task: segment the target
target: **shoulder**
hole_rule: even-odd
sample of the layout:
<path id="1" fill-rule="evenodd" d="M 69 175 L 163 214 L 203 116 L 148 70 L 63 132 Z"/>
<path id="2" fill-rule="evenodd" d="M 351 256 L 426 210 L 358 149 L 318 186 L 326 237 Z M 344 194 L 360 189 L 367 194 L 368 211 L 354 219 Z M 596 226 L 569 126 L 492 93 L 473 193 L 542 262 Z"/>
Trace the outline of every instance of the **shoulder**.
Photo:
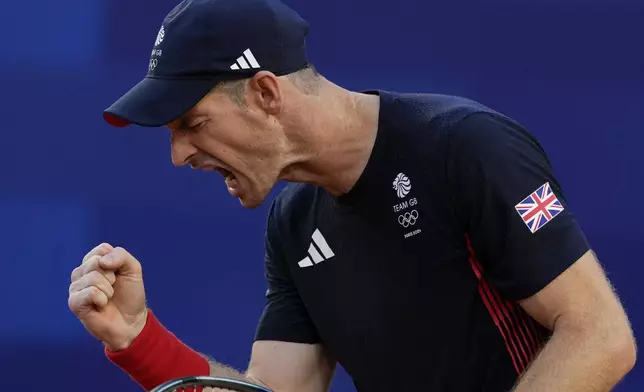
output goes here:
<path id="1" fill-rule="evenodd" d="M 452 95 L 424 93 L 401 93 L 384 91 L 379 93 L 383 104 L 386 108 L 388 120 L 401 124 L 407 123 L 413 126 L 421 124 L 430 124 L 436 127 L 447 129 L 454 127 L 473 114 L 483 114 L 504 116 L 483 104 L 468 98 Z"/>
<path id="2" fill-rule="evenodd" d="M 405 160 L 416 160 L 426 166 L 430 165 L 440 171 L 449 160 L 466 158 L 470 155 L 490 155 L 498 152 L 500 144 L 514 143 L 518 140 L 538 146 L 536 141 L 519 123 L 508 116 L 481 103 L 464 97 L 439 94 L 380 92 L 381 100 L 381 114 L 382 138 L 391 149 L 405 151 Z"/>
<path id="3" fill-rule="evenodd" d="M 523 128 L 515 121 L 509 117 L 481 103 L 464 97 L 440 94 L 380 92 L 381 100 L 381 126 L 389 131 L 390 139 L 395 139 L 406 151 L 411 152 L 415 151 L 422 156 L 429 154 L 443 157 L 454 145 L 458 145 L 458 149 L 468 148 L 468 143 L 472 148 L 482 141 L 489 143 L 485 138 L 491 136 L 506 136 L 511 132 L 524 132 Z"/>
<path id="4" fill-rule="evenodd" d="M 536 154 L 545 157 L 546 153 L 536 136 L 529 131 L 524 125 L 512 118 L 494 111 L 472 112 L 452 126 L 447 133 L 448 152 L 453 156 L 460 156 L 459 160 L 467 157 L 471 158 L 478 157 L 482 159 L 492 159 L 496 160 L 511 156 L 518 158 Z"/>

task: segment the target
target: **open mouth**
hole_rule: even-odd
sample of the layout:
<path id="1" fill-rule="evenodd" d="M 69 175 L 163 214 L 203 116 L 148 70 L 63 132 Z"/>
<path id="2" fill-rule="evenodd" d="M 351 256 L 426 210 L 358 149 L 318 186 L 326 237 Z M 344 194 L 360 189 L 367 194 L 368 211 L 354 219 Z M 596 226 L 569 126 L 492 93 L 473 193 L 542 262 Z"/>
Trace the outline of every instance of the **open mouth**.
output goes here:
<path id="1" fill-rule="evenodd" d="M 202 170 L 206 172 L 210 172 L 214 171 L 220 173 L 224 179 L 227 187 L 230 194 L 237 197 L 240 194 L 239 183 L 233 171 L 226 168 L 216 163 L 209 163 L 211 164 L 193 165 L 190 166 L 194 169 L 198 169 Z"/>
<path id="2" fill-rule="evenodd" d="M 227 182 L 230 180 L 234 180 L 235 178 L 234 174 L 230 171 L 221 167 L 215 167 L 214 170 L 221 174 Z"/>
<path id="3" fill-rule="evenodd" d="M 227 187 L 230 194 L 237 197 L 239 193 L 238 186 L 239 185 L 235 175 L 229 170 L 219 166 L 215 166 L 210 169 L 219 173 L 223 176 Z"/>

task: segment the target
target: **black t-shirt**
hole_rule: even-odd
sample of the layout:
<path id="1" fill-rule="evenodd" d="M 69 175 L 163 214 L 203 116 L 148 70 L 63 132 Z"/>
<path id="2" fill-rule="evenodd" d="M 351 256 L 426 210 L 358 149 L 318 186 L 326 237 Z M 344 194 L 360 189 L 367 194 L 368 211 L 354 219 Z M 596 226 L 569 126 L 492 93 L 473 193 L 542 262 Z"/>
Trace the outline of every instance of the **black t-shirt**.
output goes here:
<path id="1" fill-rule="evenodd" d="M 427 94 L 402 94 L 379 91 L 381 103 L 377 140 L 365 170 L 351 192 L 336 198 L 321 188 L 307 184 L 289 184 L 271 205 L 266 236 L 267 301 L 255 339 L 321 344 L 347 370 L 359 391 L 476 391 L 499 392 L 509 390 L 542 347 L 550 332 L 533 320 L 515 301 L 534 295 L 583 255 L 590 248 L 566 201 L 546 155 L 537 140 L 515 121 L 475 102 L 457 97 Z"/>

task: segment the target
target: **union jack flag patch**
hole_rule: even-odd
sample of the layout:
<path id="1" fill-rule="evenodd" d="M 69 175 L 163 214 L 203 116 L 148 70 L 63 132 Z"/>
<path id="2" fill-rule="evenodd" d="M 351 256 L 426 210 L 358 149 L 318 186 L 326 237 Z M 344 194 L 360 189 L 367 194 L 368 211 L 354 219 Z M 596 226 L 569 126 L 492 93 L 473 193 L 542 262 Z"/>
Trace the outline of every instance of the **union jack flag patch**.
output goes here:
<path id="1" fill-rule="evenodd" d="M 534 233 L 544 226 L 560 213 L 564 210 L 564 208 L 553 192 L 548 182 L 547 182 L 514 207 L 519 214 L 532 233 Z"/>

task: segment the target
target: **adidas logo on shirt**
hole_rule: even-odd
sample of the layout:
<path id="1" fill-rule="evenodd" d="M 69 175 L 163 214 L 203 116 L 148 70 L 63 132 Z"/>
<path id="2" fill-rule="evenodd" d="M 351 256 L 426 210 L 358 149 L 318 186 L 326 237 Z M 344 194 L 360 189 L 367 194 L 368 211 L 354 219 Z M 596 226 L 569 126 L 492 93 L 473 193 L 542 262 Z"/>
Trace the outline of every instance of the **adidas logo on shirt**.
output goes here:
<path id="1" fill-rule="evenodd" d="M 309 255 L 300 261 L 298 264 L 301 268 L 310 267 L 314 265 L 314 264 L 318 264 L 335 256 L 334 252 L 333 252 L 323 236 L 317 228 L 312 236 L 312 242 L 309 247 L 308 252 Z"/>
<path id="2" fill-rule="evenodd" d="M 245 50 L 242 55 L 239 57 L 236 62 L 231 65 L 230 68 L 231 70 L 250 69 L 256 69 L 260 68 L 260 66 L 250 49 Z"/>

